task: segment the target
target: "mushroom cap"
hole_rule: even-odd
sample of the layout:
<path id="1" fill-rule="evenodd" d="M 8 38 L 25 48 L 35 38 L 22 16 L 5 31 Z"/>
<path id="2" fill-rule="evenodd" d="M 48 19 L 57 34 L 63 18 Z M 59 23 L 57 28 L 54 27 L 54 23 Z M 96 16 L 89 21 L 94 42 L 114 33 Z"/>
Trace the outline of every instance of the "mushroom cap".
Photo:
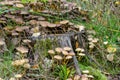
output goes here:
<path id="1" fill-rule="evenodd" d="M 54 59 L 61 60 L 63 59 L 62 56 L 58 55 L 56 55 L 55 54 Z"/>
<path id="2" fill-rule="evenodd" d="M 81 72 L 85 73 L 83 74 L 89 74 L 89 70 L 85 70 Z"/>
<path id="3" fill-rule="evenodd" d="M 67 55 L 72 56 L 76 55 L 75 54 L 74 52 L 71 52 Z"/>
<path id="4" fill-rule="evenodd" d="M 64 47 L 63 49 L 67 51 L 71 51 L 72 49 L 69 47 Z"/>
<path id="5" fill-rule="evenodd" d="M 30 43 L 32 41 L 28 39 L 24 39 L 23 42 L 26 43 Z"/>
<path id="6" fill-rule="evenodd" d="M 81 56 L 85 56 L 85 54 L 84 53 L 80 53 L 77 55 Z"/>
<path id="7" fill-rule="evenodd" d="M 62 53 L 64 55 L 68 55 L 69 53 L 67 51 L 63 50 Z"/>
<path id="8" fill-rule="evenodd" d="M 92 75 L 87 75 L 88 78 L 94 78 L 94 76 Z"/>
<path id="9" fill-rule="evenodd" d="M 48 53 L 51 54 L 55 54 L 55 51 L 53 50 L 48 50 Z"/>
<path id="10" fill-rule="evenodd" d="M 20 74 L 17 74 L 16 73 L 15 78 L 20 78 L 24 75 Z"/>
<path id="11" fill-rule="evenodd" d="M 63 49 L 59 47 L 58 47 L 54 49 L 56 50 L 55 51 L 59 53 L 61 53 Z"/>
<path id="12" fill-rule="evenodd" d="M 65 59 L 72 59 L 72 56 L 66 56 Z"/>
<path id="13" fill-rule="evenodd" d="M 29 49 L 23 46 L 20 46 L 15 49 L 21 53 L 28 53 L 28 51 Z"/>

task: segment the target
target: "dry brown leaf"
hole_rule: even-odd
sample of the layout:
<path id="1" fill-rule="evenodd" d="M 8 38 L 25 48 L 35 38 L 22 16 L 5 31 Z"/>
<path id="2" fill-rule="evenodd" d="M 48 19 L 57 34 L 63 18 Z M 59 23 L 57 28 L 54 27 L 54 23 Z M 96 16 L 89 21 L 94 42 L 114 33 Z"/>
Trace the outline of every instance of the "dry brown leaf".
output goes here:
<path id="1" fill-rule="evenodd" d="M 28 53 L 28 51 L 29 49 L 23 46 L 20 46 L 15 49 L 21 53 Z"/>
<path id="2" fill-rule="evenodd" d="M 39 67 L 39 65 L 37 64 L 33 64 L 35 65 L 31 66 L 31 68 L 36 69 L 40 68 Z"/>

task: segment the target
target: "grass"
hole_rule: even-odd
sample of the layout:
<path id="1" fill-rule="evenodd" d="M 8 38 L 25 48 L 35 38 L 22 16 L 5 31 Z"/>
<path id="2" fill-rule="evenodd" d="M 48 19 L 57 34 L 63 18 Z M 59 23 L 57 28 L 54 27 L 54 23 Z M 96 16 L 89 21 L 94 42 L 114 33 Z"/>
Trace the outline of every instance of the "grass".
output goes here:
<path id="1" fill-rule="evenodd" d="M 89 66 L 87 66 L 80 64 L 80 68 L 83 70 L 89 70 L 91 72 L 89 74 L 93 75 L 95 77 L 94 80 L 107 80 L 106 76 L 102 74 L 100 70 L 94 69 L 93 67 Z"/>
<path id="2" fill-rule="evenodd" d="M 92 5 L 87 3 L 89 3 L 89 1 L 82 4 L 80 1 L 80 5 L 81 4 L 83 9 L 90 10 L 92 10 L 88 13 L 90 16 L 91 22 L 87 23 L 83 22 L 79 23 L 81 22 L 74 20 L 72 20 L 73 23 L 83 25 L 85 26 L 87 30 L 93 30 L 97 33 L 95 34 L 97 35 L 93 36 L 99 38 L 99 45 L 100 46 L 96 45 L 97 51 L 94 51 L 92 52 L 96 54 L 91 54 L 92 58 L 93 56 L 94 58 L 103 68 L 103 70 L 107 70 L 105 71 L 112 73 L 110 74 L 114 74 L 119 73 L 120 69 L 119 66 L 115 66 L 118 65 L 120 65 L 114 60 L 113 62 L 109 62 L 106 57 L 106 56 L 108 53 L 107 54 L 106 50 L 109 44 L 110 45 L 115 45 L 116 48 L 119 49 L 119 43 L 117 43 L 117 41 L 120 35 L 119 32 L 120 34 L 120 19 L 118 18 L 118 14 L 113 14 L 111 10 L 110 14 L 106 12 L 109 11 L 110 11 L 109 5 L 110 4 L 105 4 L 108 6 L 104 7 L 107 9 L 106 10 L 105 12 L 101 12 L 100 14 L 100 9 L 102 9 L 103 7 L 102 5 L 104 5 L 104 1 L 106 0 L 101 0 L 98 4 L 101 4 L 99 5 L 98 6 L 97 3 Z M 119 54 L 119 50 L 118 49 L 115 55 L 116 56 L 120 56 Z M 108 41 L 108 45 L 105 45 L 102 43 L 106 41 Z M 93 18 L 92 16 L 95 15 L 96 12 L 97 16 Z M 92 65 L 95 63 L 89 63 Z M 111 1 L 108 0 L 108 1 L 108 3 Z M 79 0 L 74 1 L 76 2 Z M 99 49 L 101 48 L 102 50 Z M 103 60 L 100 59 L 102 58 Z M 114 12 L 116 12 L 115 10 Z M 96 63 L 95 65 L 97 65 Z M 94 7 L 95 6 L 97 7 Z"/>

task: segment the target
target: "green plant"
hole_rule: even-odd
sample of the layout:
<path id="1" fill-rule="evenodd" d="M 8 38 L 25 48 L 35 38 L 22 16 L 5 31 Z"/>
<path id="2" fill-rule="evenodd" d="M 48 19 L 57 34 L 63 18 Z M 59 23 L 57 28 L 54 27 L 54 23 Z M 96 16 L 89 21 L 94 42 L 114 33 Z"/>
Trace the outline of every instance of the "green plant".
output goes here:
<path id="1" fill-rule="evenodd" d="M 34 2 L 38 0 L 23 0 L 20 2 L 25 3 Z"/>
<path id="2" fill-rule="evenodd" d="M 96 69 L 92 68 L 94 67 L 89 66 L 85 66 L 81 64 L 80 63 L 80 68 L 83 70 L 89 70 L 90 71 L 90 75 L 93 75 L 94 76 L 94 80 L 107 80 L 107 77 L 103 74 L 102 74 L 100 70 Z"/>
<path id="3" fill-rule="evenodd" d="M 49 0 L 23 0 L 20 2 L 24 3 L 35 2 L 39 1 L 43 2 L 47 2 Z"/>
<path id="4" fill-rule="evenodd" d="M 70 69 L 72 68 L 70 68 L 65 65 L 57 65 L 55 68 L 54 74 L 55 76 L 60 78 L 60 80 L 67 80 L 67 78 L 69 78 L 71 74 L 75 73 L 73 72 L 75 71 Z"/>

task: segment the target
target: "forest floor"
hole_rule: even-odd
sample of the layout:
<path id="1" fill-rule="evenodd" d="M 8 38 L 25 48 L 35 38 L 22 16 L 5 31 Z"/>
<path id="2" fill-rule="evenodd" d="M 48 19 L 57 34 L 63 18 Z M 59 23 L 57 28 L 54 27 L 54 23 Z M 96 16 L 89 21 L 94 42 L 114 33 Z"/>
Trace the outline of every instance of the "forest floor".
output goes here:
<path id="1" fill-rule="evenodd" d="M 120 80 L 120 14 L 119 10 L 120 6 L 120 1 L 113 1 L 107 0 L 109 1 L 104 0 L 92 2 L 92 0 L 88 1 L 87 0 L 83 0 L 80 2 L 75 1 L 75 2 L 63 0 L 41 0 L 36 3 L 34 0 L 29 2 L 29 4 L 27 0 L 7 0 L 9 1 L 0 0 L 0 74 L 0 80 Z"/>

